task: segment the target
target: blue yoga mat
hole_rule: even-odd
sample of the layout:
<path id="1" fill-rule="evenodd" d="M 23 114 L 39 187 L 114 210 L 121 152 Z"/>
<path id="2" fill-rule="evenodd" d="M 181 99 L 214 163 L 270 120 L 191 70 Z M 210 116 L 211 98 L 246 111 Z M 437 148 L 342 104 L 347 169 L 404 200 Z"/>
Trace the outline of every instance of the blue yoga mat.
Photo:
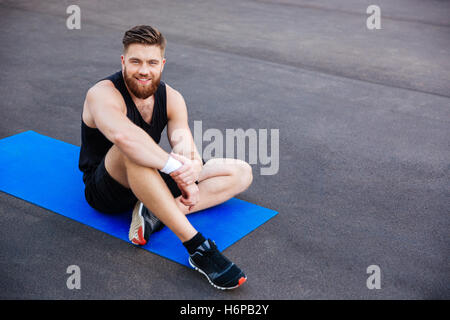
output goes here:
<path id="1" fill-rule="evenodd" d="M 7 193 L 82 223 L 128 242 L 128 232 L 131 219 L 131 211 L 116 215 L 110 215 L 99 212 L 89 206 L 84 197 L 84 186 L 81 173 L 78 168 L 78 162 L 80 147 L 51 138 L 32 131 L 27 131 L 0 140 L 0 190 Z M 225 203 L 187 216 L 192 225 L 206 237 L 213 239 L 222 251 L 276 215 L 277 212 L 233 197 Z M 150 236 L 149 243 L 142 248 L 159 255 L 189 267 L 188 260 L 188 255 L 180 240 L 166 227 Z"/>

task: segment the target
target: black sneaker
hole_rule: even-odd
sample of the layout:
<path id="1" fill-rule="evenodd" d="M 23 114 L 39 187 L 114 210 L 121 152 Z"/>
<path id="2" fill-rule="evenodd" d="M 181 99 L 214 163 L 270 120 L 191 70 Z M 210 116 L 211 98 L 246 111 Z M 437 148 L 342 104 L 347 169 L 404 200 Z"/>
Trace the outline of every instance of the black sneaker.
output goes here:
<path id="1" fill-rule="evenodd" d="M 222 290 L 236 288 L 243 284 L 247 279 L 244 273 L 233 263 L 220 253 L 214 241 L 208 239 L 196 249 L 194 253 L 190 255 L 189 260 L 190 265 L 196 270 L 205 275 L 211 284 L 215 287 Z"/>
<path id="2" fill-rule="evenodd" d="M 153 214 L 144 206 L 142 202 L 138 201 L 135 206 L 133 210 L 131 223 L 129 231 L 129 239 L 133 244 L 138 245 L 145 245 L 147 242 L 151 234 L 163 228 L 164 224 Z"/>

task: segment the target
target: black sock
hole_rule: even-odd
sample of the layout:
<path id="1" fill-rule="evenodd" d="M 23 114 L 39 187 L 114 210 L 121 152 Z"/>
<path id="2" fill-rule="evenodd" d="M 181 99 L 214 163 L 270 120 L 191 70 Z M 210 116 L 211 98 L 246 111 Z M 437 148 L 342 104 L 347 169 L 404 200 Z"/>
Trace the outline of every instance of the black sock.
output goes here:
<path id="1" fill-rule="evenodd" d="M 185 242 L 183 242 L 183 244 L 187 250 L 188 250 L 189 254 L 193 254 L 195 251 L 197 247 L 198 247 L 206 240 L 200 232 L 198 232 L 194 237 L 189 240 Z"/>

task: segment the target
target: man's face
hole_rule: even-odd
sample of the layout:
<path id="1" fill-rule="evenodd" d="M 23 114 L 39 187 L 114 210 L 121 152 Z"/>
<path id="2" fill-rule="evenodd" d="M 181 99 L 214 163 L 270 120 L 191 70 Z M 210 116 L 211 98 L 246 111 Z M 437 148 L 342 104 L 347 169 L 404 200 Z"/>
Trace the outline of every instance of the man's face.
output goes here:
<path id="1" fill-rule="evenodd" d="M 146 99 L 155 93 L 159 85 L 165 61 L 165 60 L 162 56 L 161 48 L 155 45 L 131 44 L 126 51 L 121 57 L 122 61 L 122 70 L 125 83 L 132 94 L 141 99 Z"/>

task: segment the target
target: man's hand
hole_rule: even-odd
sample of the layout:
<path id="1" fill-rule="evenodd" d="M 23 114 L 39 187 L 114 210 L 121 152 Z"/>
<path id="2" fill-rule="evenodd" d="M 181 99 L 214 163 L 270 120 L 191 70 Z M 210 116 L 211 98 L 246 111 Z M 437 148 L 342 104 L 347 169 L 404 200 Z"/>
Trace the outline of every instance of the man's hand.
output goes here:
<path id="1" fill-rule="evenodd" d="M 186 186 L 179 187 L 182 193 L 182 196 L 180 200 L 180 202 L 184 204 L 185 206 L 189 206 L 189 212 L 193 206 L 199 201 L 199 190 L 198 186 L 194 183 L 193 184 Z"/>
<path id="2" fill-rule="evenodd" d="M 183 156 L 172 152 L 170 155 L 171 156 L 183 164 L 179 169 L 169 174 L 174 180 L 180 188 L 188 186 L 192 184 L 198 180 L 200 172 L 202 167 L 196 160 L 192 160 L 187 158 Z"/>

